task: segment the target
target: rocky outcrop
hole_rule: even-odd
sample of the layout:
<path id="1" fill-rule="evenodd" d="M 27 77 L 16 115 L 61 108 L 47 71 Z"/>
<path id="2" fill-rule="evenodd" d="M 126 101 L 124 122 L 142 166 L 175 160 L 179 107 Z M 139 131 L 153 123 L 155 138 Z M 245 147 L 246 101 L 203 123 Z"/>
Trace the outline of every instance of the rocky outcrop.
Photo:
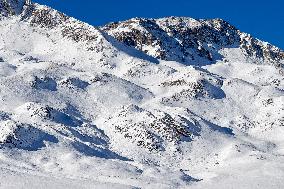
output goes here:
<path id="1" fill-rule="evenodd" d="M 191 139 L 191 138 L 198 134 L 194 132 L 195 122 L 187 119 L 180 116 L 174 117 L 167 113 L 157 110 L 149 111 L 140 107 L 136 105 L 124 106 L 121 111 L 120 111 L 112 117 L 109 118 L 105 123 L 114 129 L 114 134 L 119 134 L 128 140 L 150 151 L 164 151 L 167 143 L 177 144 L 185 138 Z"/>
<path id="2" fill-rule="evenodd" d="M 29 0 L 1 0 L 0 3 L 0 15 L 8 16 L 11 15 L 16 15 L 21 14 L 24 8 L 22 8 L 26 5 L 31 5 L 31 1 Z"/>

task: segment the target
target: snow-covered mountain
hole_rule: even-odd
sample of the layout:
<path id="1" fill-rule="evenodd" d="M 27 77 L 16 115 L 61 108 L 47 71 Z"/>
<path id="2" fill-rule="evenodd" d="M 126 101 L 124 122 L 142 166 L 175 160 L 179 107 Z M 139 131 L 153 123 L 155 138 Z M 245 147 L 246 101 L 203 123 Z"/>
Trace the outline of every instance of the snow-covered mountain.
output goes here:
<path id="1" fill-rule="evenodd" d="M 0 0 L 0 171 L 0 188 L 177 188 L 280 188 L 284 187 L 284 52 L 280 49 L 240 31 L 221 19 L 205 20 L 196 20 L 189 18 L 172 17 L 159 19 L 145 19 L 137 18 L 96 28 L 48 7 L 22 0 Z"/>
<path id="2" fill-rule="evenodd" d="M 242 54 L 251 59 L 255 59 L 268 63 L 274 63 L 278 65 L 280 61 L 284 59 L 284 54 L 282 50 L 274 46 L 256 39 L 247 34 L 240 31 L 225 21 L 220 19 L 204 20 L 196 20 L 191 18 L 175 17 L 168 17 L 170 18 L 154 19 L 145 19 L 137 18 L 122 22 L 109 24 L 101 28 L 110 35 L 129 46 L 131 46 L 146 53 L 151 56 L 164 60 L 175 61 L 189 65 L 199 65 L 213 63 L 219 60 L 225 60 L 226 56 L 219 52 L 220 50 L 226 48 L 238 48 L 242 50 Z"/>

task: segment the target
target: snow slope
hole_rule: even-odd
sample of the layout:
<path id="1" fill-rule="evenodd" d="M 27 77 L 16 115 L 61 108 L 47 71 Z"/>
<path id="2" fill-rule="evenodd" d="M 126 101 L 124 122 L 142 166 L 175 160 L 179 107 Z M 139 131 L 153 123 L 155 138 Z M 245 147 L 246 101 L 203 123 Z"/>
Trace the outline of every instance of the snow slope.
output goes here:
<path id="1" fill-rule="evenodd" d="M 28 4 L 23 1 L 8 1 L 0 0 L 0 35 L 0 188 L 177 188 L 272 188 L 279 189 L 284 187 L 284 94 L 284 79 L 283 75 L 284 51 L 241 32 L 221 19 L 210 20 L 200 20 L 173 17 L 154 20 L 138 18 L 97 28 L 76 20 L 48 7 L 37 4 Z"/>

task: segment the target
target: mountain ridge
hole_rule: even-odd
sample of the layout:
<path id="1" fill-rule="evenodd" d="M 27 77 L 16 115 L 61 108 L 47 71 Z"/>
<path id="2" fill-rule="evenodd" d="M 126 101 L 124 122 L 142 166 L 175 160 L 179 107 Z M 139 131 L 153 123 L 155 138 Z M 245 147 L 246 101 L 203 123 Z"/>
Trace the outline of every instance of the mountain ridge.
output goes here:
<path id="1" fill-rule="evenodd" d="M 210 61 L 214 61 L 212 56 L 217 53 L 214 52 L 215 48 L 223 48 L 227 46 L 240 46 L 243 51 L 249 56 L 253 56 L 267 62 L 275 62 L 276 66 L 281 66 L 278 62 L 283 61 L 284 53 L 281 49 L 267 43 L 264 43 L 252 37 L 248 34 L 242 32 L 222 19 L 202 19 L 196 20 L 191 18 L 181 17 L 165 17 L 167 18 L 155 19 L 150 19 L 136 18 L 121 22 L 108 24 L 101 27 L 104 31 L 113 36 L 118 40 L 126 44 L 149 54 L 147 49 L 157 49 L 158 53 L 156 51 L 153 55 L 154 57 L 166 60 L 171 60 L 171 59 L 182 62 L 186 62 L 185 58 L 190 60 L 187 61 L 194 61 L 194 58 L 187 49 L 193 49 L 202 57 L 204 57 Z M 178 45 L 178 53 L 182 54 L 176 57 L 171 57 L 171 53 L 176 49 Z M 162 44 L 164 41 L 176 41 L 172 45 Z M 120 33 L 119 27 L 123 28 Z M 144 41 L 147 39 L 151 41 L 148 42 Z M 140 45 L 138 40 L 142 41 Z M 172 40 L 167 38 L 172 37 Z M 142 45 L 145 45 L 144 50 Z M 207 45 L 213 45 L 211 47 Z"/>
<path id="2" fill-rule="evenodd" d="M 194 62 L 195 58 L 193 54 L 196 53 L 201 57 L 213 62 L 213 56 L 217 56 L 215 58 L 222 58 L 222 56 L 216 52 L 216 48 L 223 48 L 227 45 L 235 45 L 240 47 L 245 52 L 248 57 L 254 57 L 266 62 L 273 62 L 274 66 L 282 67 L 284 58 L 284 51 L 277 47 L 254 38 L 250 35 L 242 32 L 227 22 L 219 18 L 213 19 L 201 19 L 197 20 L 187 17 L 167 17 L 158 19 L 135 18 L 120 22 L 107 24 L 99 27 L 94 27 L 100 29 L 126 45 L 138 49 L 151 56 L 164 60 L 173 60 L 190 64 L 189 62 Z M 44 9 L 33 10 L 36 4 L 26 1 L 18 1 L 19 7 L 23 7 L 22 11 L 17 14 L 22 14 L 25 19 L 26 13 L 32 11 L 28 14 L 33 14 L 34 19 L 30 22 L 51 28 L 53 23 L 55 25 L 65 22 L 68 16 L 56 11 L 57 17 L 51 16 L 52 9 L 48 7 L 42 8 Z M 137 24 L 137 28 L 141 27 L 141 31 L 135 28 L 131 28 L 131 24 Z M 127 32 L 116 30 L 123 25 L 124 30 L 128 30 Z M 169 42 L 169 44 L 162 44 L 165 40 Z M 44 16 L 45 20 L 39 18 Z M 74 36 L 73 40 L 78 40 Z M 15 4 L 12 0 L 12 5 Z M 150 40 L 147 43 L 146 39 Z M 69 30 L 67 27 L 65 31 Z M 152 50 L 153 52 L 148 52 Z"/>

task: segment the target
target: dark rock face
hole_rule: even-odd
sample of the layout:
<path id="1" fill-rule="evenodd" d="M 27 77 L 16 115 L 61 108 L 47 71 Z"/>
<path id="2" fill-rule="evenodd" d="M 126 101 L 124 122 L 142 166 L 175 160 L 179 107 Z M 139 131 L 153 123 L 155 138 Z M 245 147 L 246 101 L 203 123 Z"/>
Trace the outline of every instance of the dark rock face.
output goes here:
<path id="1" fill-rule="evenodd" d="M 249 35 L 245 36 L 247 37 L 241 39 L 240 42 L 240 46 L 247 54 L 249 56 L 255 57 L 260 59 L 264 59 L 265 61 L 274 63 L 276 67 L 283 67 L 283 63 L 282 66 L 279 62 L 284 60 L 284 51 L 270 44 L 265 44 L 262 42 L 254 38 Z"/>
<path id="2" fill-rule="evenodd" d="M 4 16 L 20 14 L 22 12 L 23 8 L 23 6 L 26 4 L 26 0 L 1 0 L 0 3 L 0 15 L 4 15 Z"/>
<path id="3" fill-rule="evenodd" d="M 31 24 L 35 26 L 39 26 L 49 28 L 51 29 L 67 21 L 68 17 L 61 13 L 56 12 L 56 14 L 53 14 L 55 11 L 51 9 L 45 8 L 43 9 L 34 9 L 32 12 L 32 17 Z"/>
<path id="4" fill-rule="evenodd" d="M 145 19 L 137 18 L 122 22 L 109 24 L 103 27 L 102 30 L 127 45 L 143 51 L 149 55 L 162 60 L 172 60 L 190 64 L 195 61 L 198 62 L 200 59 L 210 61 L 215 61 L 222 58 L 218 51 L 223 48 L 230 47 L 240 47 L 248 57 L 251 57 L 261 59 L 265 62 L 271 62 L 279 66 L 279 62 L 284 59 L 284 52 L 280 49 L 272 45 L 264 43 L 246 34 L 241 32 L 236 28 L 228 23 L 220 19 L 204 20 L 195 20 L 190 18 L 176 17 L 168 17 L 170 18 L 156 19 Z"/>

